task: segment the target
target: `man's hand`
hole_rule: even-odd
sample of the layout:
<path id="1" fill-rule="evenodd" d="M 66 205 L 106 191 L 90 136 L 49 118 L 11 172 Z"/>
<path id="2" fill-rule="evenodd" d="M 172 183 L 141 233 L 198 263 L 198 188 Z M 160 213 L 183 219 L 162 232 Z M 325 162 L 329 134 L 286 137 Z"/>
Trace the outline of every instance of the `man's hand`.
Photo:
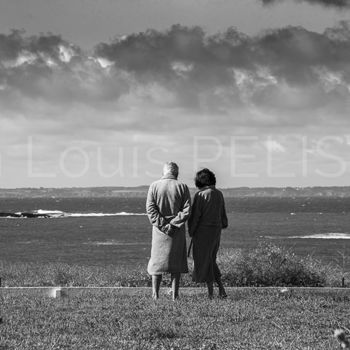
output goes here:
<path id="1" fill-rule="evenodd" d="M 169 236 L 171 236 L 176 232 L 178 228 L 170 224 L 167 224 L 163 227 L 162 232 Z"/>

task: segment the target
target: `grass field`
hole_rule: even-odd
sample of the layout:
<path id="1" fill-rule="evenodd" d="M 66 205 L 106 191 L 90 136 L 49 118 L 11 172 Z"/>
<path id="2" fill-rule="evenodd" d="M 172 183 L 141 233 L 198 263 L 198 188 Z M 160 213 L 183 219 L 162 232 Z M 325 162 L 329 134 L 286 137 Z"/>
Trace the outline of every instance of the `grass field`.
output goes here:
<path id="1" fill-rule="evenodd" d="M 290 286 L 339 286 L 343 276 L 348 286 L 350 274 L 335 266 L 324 265 L 314 258 L 297 256 L 290 250 L 271 244 L 263 244 L 249 251 L 226 249 L 220 251 L 219 261 L 225 286 L 288 286 L 287 290 L 263 288 L 236 288 L 228 290 L 229 299 L 208 301 L 204 288 L 182 288 L 196 286 L 191 280 L 190 274 L 183 275 L 181 286 L 181 299 L 174 303 L 168 294 L 169 276 L 163 279 L 161 299 L 155 303 L 150 296 L 150 279 L 143 264 L 130 267 L 110 265 L 106 266 L 88 266 L 57 263 L 22 263 L 0 262 L 0 274 L 3 286 L 96 286 L 144 286 L 140 289 L 67 289 L 68 296 L 63 298 L 51 298 L 39 289 L 18 289 L 0 288 L 2 322 L 0 326 L 0 350 L 101 349 L 173 349 L 194 349 L 198 350 L 215 349 L 335 349 L 339 346 L 333 336 L 334 329 L 343 329 L 350 334 L 350 289 L 297 289 Z"/>
<path id="2" fill-rule="evenodd" d="M 0 268 L 3 286 L 62 286 L 66 296 L 59 298 L 48 297 L 50 288 L 21 289 L 1 287 L 0 294 L 2 322 L 0 326 L 0 350 L 107 349 L 212 350 L 224 349 L 338 349 L 339 345 L 333 335 L 336 329 L 343 329 L 350 337 L 350 289 L 321 288 L 325 286 L 339 286 L 341 277 L 346 276 L 347 284 L 350 276 L 337 268 L 322 264 L 313 258 L 298 257 L 290 251 L 275 245 L 267 244 L 249 252 L 236 251 L 228 249 L 221 251 L 219 261 L 223 274 L 223 280 L 228 289 L 228 299 L 207 300 L 205 288 L 187 288 L 196 285 L 191 281 L 190 274 L 183 275 L 180 292 L 180 300 L 173 302 L 168 292 L 169 276 L 163 279 L 160 301 L 154 302 L 151 297 L 150 280 L 143 265 L 130 268 L 111 266 L 85 266 L 62 264 L 17 264 L 2 262 Z M 101 288 L 101 286 L 142 286 L 145 288 Z M 94 286 L 98 288 L 71 288 L 69 286 Z M 317 286 L 320 288 L 296 288 L 295 286 Z M 247 288 L 228 286 L 260 286 Z M 274 288 L 265 288 L 261 286 L 281 286 Z"/>
<path id="3" fill-rule="evenodd" d="M 0 349 L 26 350 L 75 349 L 79 350 L 92 349 L 192 349 L 202 350 L 209 349 L 312 349 L 319 350 L 340 348 L 333 336 L 335 329 L 342 328 L 349 336 L 350 322 L 350 296 L 347 290 L 290 290 L 283 293 L 277 289 L 256 288 L 228 290 L 228 300 L 207 300 L 204 289 L 194 291 L 181 289 L 181 299 L 173 303 L 163 287 L 160 300 L 156 303 L 150 298 L 150 289 L 140 289 L 133 293 L 123 290 L 87 290 L 69 294 L 68 298 L 50 298 L 34 290 L 29 293 L 19 290 L 11 292 L 3 288 L 0 292 L 2 305 L 1 310 L 3 321 L 0 325 Z"/>

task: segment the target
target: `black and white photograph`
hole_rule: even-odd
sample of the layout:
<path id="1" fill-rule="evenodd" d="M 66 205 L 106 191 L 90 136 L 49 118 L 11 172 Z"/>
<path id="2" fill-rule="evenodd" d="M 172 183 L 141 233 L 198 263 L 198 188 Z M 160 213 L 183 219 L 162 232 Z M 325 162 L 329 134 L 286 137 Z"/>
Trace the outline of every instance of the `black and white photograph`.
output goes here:
<path id="1" fill-rule="evenodd" d="M 311 350 L 350 349 L 350 0 L 0 0 L 0 350 L 100 350 Z"/>

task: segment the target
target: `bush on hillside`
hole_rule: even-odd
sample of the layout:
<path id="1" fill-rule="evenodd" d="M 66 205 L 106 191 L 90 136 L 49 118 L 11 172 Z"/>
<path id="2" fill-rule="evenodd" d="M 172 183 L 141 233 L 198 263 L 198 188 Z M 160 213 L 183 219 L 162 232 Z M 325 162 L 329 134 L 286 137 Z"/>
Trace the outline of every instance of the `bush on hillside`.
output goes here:
<path id="1" fill-rule="evenodd" d="M 330 284 L 330 277 L 340 273 L 333 267 L 324 265 L 319 261 L 311 257 L 299 257 L 289 250 L 275 245 L 263 243 L 258 246 L 258 248 L 248 251 L 236 250 L 233 254 L 232 250 L 224 250 L 219 258 L 219 263 L 222 268 L 224 282 L 228 285 L 243 286 L 325 286 Z"/>

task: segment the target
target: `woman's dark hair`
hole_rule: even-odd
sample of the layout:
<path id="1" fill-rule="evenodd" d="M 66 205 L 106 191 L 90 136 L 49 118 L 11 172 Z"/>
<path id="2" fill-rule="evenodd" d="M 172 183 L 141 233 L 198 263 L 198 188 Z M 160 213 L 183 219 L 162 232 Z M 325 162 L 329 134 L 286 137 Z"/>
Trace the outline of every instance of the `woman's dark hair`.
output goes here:
<path id="1" fill-rule="evenodd" d="M 212 186 L 216 184 L 216 178 L 214 173 L 208 169 L 206 168 L 204 168 L 196 173 L 195 182 L 196 187 L 198 188 L 202 188 L 206 186 Z"/>

